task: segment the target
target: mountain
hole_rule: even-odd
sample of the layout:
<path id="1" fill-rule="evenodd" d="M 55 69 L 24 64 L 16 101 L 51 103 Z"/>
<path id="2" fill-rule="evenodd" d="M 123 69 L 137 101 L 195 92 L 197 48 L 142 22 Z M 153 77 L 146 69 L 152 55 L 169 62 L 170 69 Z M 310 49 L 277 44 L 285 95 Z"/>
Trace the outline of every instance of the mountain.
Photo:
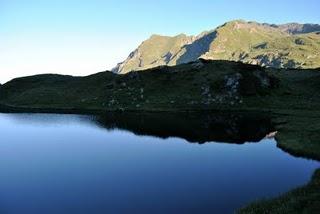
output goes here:
<path id="1" fill-rule="evenodd" d="M 273 25 L 264 23 L 248 22 L 241 20 L 236 20 L 224 24 L 213 30 L 204 32 L 197 36 L 188 36 L 183 34 L 173 37 L 154 35 L 144 42 L 135 50 L 134 50 L 124 62 L 118 64 L 113 70 L 113 72 L 122 74 L 135 70 L 142 70 L 163 65 L 167 65 L 171 66 L 194 61 L 200 58 L 210 60 L 227 60 L 236 61 L 263 66 L 279 68 L 313 68 L 320 67 L 320 25 L 316 24 L 304 24 L 292 23 L 281 25 Z"/>

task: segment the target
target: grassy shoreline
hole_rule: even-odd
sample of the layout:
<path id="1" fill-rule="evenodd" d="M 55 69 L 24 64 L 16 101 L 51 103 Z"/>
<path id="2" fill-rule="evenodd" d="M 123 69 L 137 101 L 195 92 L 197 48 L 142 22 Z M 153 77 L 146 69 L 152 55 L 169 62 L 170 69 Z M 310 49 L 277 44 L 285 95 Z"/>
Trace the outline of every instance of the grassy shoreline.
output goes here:
<path id="1" fill-rule="evenodd" d="M 239 214 L 255 214 L 260 213 L 269 214 L 284 214 L 288 213 L 293 214 L 313 214 L 319 213 L 320 209 L 320 169 L 317 169 L 314 173 L 309 183 L 301 187 L 299 187 L 280 196 L 280 197 L 273 199 L 261 200 L 253 203 L 243 208 L 238 211 Z"/>

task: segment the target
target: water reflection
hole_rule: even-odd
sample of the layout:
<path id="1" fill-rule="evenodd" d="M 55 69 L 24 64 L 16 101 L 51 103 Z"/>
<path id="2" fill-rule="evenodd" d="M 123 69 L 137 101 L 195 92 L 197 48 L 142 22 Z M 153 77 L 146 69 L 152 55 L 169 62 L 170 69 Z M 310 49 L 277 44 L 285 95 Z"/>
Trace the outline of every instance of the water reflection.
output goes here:
<path id="1" fill-rule="evenodd" d="M 133 113 L 110 113 L 96 118 L 96 121 L 102 126 L 108 129 L 121 129 L 130 131 L 138 135 L 146 135 L 160 137 L 160 138 L 177 137 L 182 138 L 190 142 L 195 142 L 200 144 L 213 141 L 218 142 L 241 144 L 248 142 L 260 142 L 266 135 L 275 130 L 270 117 L 265 114 L 252 114 L 208 113 Z"/>

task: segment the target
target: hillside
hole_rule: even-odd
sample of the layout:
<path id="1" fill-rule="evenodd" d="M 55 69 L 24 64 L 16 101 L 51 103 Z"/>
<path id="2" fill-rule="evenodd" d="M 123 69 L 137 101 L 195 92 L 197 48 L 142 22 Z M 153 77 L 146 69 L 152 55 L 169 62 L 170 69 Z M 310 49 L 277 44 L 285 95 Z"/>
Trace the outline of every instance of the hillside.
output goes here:
<path id="1" fill-rule="evenodd" d="M 225 60 L 240 61 L 246 63 L 277 68 L 315 68 L 320 67 L 320 25 L 314 24 L 302 24 L 292 23 L 281 25 L 262 24 L 254 22 L 246 22 L 242 20 L 237 20 L 226 23 L 211 31 L 204 32 L 197 36 L 187 36 L 183 34 L 173 37 L 154 35 L 144 42 L 134 51 L 129 56 L 124 62 L 118 64 L 112 71 L 123 74 L 135 70 L 142 70 L 163 65 L 167 65 L 171 66 L 194 61 L 200 58 L 210 60 Z"/>
<path id="2" fill-rule="evenodd" d="M 159 67 L 139 72 L 134 72 L 124 75 L 117 75 L 111 72 L 103 72 L 85 77 L 75 77 L 51 74 L 17 78 L 1 86 L 0 91 L 0 104 L 14 107 L 60 109 L 86 109 L 106 111 L 111 110 L 145 110 L 156 111 L 211 110 L 239 109 L 250 110 L 269 110 L 276 109 L 309 110 L 320 109 L 320 96 L 318 92 L 320 80 L 320 70 L 288 70 L 266 69 L 262 67 L 234 62 L 222 61 L 209 61 L 201 60 L 194 62 L 171 67 Z"/>

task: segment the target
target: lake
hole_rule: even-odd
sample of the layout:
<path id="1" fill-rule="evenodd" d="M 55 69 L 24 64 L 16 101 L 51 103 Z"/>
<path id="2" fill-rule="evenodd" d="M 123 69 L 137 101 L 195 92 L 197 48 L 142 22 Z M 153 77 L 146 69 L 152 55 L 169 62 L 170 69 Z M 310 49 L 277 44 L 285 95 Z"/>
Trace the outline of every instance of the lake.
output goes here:
<path id="1" fill-rule="evenodd" d="M 101 116 L 62 115 L 54 114 L 0 114 L 0 214 L 41 213 L 51 214 L 75 213 L 229 213 L 255 200 L 276 196 L 308 182 L 316 168 L 320 166 L 319 162 L 292 156 L 278 148 L 274 139 L 267 139 L 263 137 L 274 129 L 271 122 L 266 118 L 254 116 L 244 117 L 235 115 L 195 114 L 182 115 L 170 114 L 149 114 L 144 115 L 134 114 L 113 114 Z"/>

